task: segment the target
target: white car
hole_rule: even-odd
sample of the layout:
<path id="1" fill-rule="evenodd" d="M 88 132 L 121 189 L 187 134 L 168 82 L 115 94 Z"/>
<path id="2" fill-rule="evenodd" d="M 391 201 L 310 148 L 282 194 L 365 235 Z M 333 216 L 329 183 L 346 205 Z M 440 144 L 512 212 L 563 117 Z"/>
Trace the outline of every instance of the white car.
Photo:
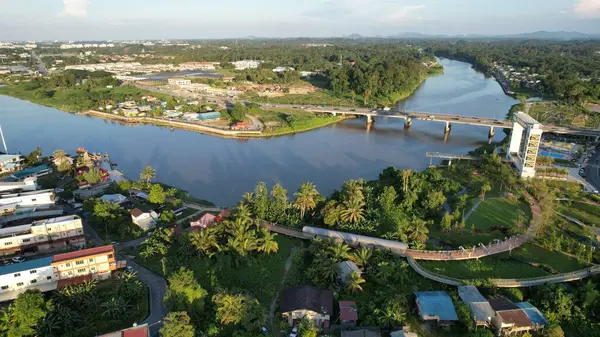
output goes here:
<path id="1" fill-rule="evenodd" d="M 297 336 L 298 328 L 296 327 L 295 326 L 289 336 L 290 337 L 295 337 Z"/>
<path id="2" fill-rule="evenodd" d="M 26 259 L 22 257 L 18 257 L 20 256 L 11 258 L 11 261 L 14 263 L 21 263 L 26 261 Z"/>

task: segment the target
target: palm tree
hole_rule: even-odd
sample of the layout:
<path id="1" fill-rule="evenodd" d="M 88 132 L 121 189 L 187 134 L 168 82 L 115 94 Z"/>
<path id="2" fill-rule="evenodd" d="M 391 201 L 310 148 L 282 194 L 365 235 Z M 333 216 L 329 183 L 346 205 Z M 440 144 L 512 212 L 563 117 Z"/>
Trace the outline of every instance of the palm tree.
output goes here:
<path id="1" fill-rule="evenodd" d="M 301 185 L 298 191 L 294 194 L 296 197 L 294 204 L 295 207 L 299 209 L 301 214 L 301 218 L 304 218 L 305 212 L 308 210 L 313 210 L 316 206 L 316 197 L 320 194 L 317 190 L 315 185 L 311 182 L 306 182 Z"/>
<path id="2" fill-rule="evenodd" d="M 350 247 L 344 243 L 342 242 L 338 242 L 328 247 L 328 251 L 331 253 L 331 259 L 336 263 L 347 259 L 350 258 Z"/>
<path id="3" fill-rule="evenodd" d="M 403 192 L 407 192 L 409 183 L 409 179 L 412 174 L 412 170 L 408 169 L 404 169 L 402 172 L 403 184 Z"/>
<path id="4" fill-rule="evenodd" d="M 267 229 L 262 227 L 261 232 L 262 236 L 259 240 L 259 244 L 258 251 L 263 252 L 269 255 L 272 253 L 276 253 L 278 250 L 278 242 L 274 239 L 277 234 L 272 233 Z"/>
<path id="5" fill-rule="evenodd" d="M 199 252 L 210 257 L 211 257 L 217 252 L 222 250 L 219 244 L 216 236 L 213 231 L 209 228 L 210 229 L 200 231 L 192 232 L 190 235 L 190 242 L 197 250 Z"/>
<path id="6" fill-rule="evenodd" d="M 119 298 L 112 297 L 111 299 L 103 303 L 99 306 L 103 309 L 101 316 L 106 316 L 110 319 L 114 319 L 118 318 L 129 310 L 131 306 L 128 302 L 123 300 Z"/>
<path id="7" fill-rule="evenodd" d="M 151 167 L 150 165 L 146 165 L 140 174 L 140 179 L 146 182 L 146 183 L 148 186 L 150 182 L 156 175 L 156 170 Z"/>
<path id="8" fill-rule="evenodd" d="M 358 271 L 353 271 L 350 275 L 349 279 L 346 280 L 346 285 L 347 289 L 351 291 L 353 293 L 358 292 L 363 290 L 362 286 L 360 285 L 366 282 Z"/>
<path id="9" fill-rule="evenodd" d="M 356 264 L 364 269 L 368 263 L 372 255 L 372 250 L 368 248 L 361 248 L 357 250 L 352 254 L 351 258 Z"/>
<path id="10" fill-rule="evenodd" d="M 408 237 L 413 240 L 419 242 L 424 243 L 428 238 L 429 231 L 427 227 L 428 222 L 417 217 L 413 216 L 411 220 L 412 224 L 411 228 L 410 228 Z"/>
<path id="11" fill-rule="evenodd" d="M 341 219 L 346 222 L 354 223 L 358 223 L 364 219 L 364 208 L 365 204 L 363 200 L 356 198 L 351 199 L 347 200 L 343 203 L 345 209 L 341 212 Z"/>
<path id="12" fill-rule="evenodd" d="M 345 182 L 343 187 L 344 197 L 345 200 L 357 200 L 364 201 L 363 186 L 363 181 L 361 180 L 351 180 Z"/>
<path id="13" fill-rule="evenodd" d="M 491 191 L 491 187 L 488 181 L 481 186 L 481 192 L 480 197 L 481 195 L 481 200 L 485 200 L 485 196 L 487 192 Z"/>
<path id="14" fill-rule="evenodd" d="M 245 192 L 247 193 L 244 193 L 243 198 L 245 202 L 245 204 L 252 204 L 253 200 L 253 193 L 249 192 Z"/>

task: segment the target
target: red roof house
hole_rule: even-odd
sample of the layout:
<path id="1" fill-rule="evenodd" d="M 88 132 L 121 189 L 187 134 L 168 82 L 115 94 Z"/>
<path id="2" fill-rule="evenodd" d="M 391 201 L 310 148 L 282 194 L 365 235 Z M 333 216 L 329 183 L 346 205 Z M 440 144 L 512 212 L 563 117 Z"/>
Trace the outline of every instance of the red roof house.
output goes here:
<path id="1" fill-rule="evenodd" d="M 358 319 L 358 315 L 355 301 L 339 301 L 339 305 L 340 319 L 342 325 L 347 326 L 355 326 Z"/>
<path id="2" fill-rule="evenodd" d="M 201 216 L 198 220 L 192 221 L 190 223 L 191 227 L 196 227 L 207 228 L 213 224 L 216 220 L 216 216 L 210 213 L 205 213 L 205 214 Z"/>

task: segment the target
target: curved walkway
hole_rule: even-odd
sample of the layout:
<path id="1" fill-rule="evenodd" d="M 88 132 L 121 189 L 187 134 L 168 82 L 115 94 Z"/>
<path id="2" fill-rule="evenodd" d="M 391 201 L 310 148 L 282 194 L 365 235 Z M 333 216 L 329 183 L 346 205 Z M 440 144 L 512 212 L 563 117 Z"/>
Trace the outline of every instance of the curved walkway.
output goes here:
<path id="1" fill-rule="evenodd" d="M 534 278 L 520 279 L 492 279 L 490 280 L 493 285 L 499 288 L 511 288 L 536 286 L 544 284 L 559 283 L 574 281 L 583 279 L 590 276 L 600 273 L 600 266 L 596 265 L 591 267 L 576 271 Z M 423 277 L 448 285 L 457 286 L 469 284 L 471 280 L 458 279 L 446 276 L 429 271 L 420 266 L 416 260 L 408 256 L 408 261 L 412 268 Z"/>
<path id="2" fill-rule="evenodd" d="M 523 192 L 524 197 L 529 201 L 532 213 L 532 218 L 530 226 L 524 234 L 511 237 L 506 240 L 479 246 L 468 250 L 464 249 L 447 251 L 406 250 L 406 256 L 419 260 L 434 260 L 438 261 L 453 260 L 462 260 L 475 259 L 505 252 L 509 251 L 522 245 L 530 240 L 534 237 L 536 226 L 541 220 L 541 207 L 538 201 L 527 193 Z"/>

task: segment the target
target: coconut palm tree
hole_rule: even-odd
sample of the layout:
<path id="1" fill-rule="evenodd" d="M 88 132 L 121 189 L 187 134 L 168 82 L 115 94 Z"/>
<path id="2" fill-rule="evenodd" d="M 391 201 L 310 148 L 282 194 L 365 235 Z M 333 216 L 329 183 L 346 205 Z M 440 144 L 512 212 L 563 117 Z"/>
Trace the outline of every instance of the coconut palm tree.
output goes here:
<path id="1" fill-rule="evenodd" d="M 407 192 L 409 183 L 409 179 L 412 174 L 412 170 L 408 169 L 404 169 L 403 171 L 402 169 L 403 188 L 403 192 Z"/>
<path id="2" fill-rule="evenodd" d="M 364 269 L 368 263 L 372 255 L 372 250 L 368 248 L 360 248 L 354 252 L 351 256 L 351 258 L 356 264 Z"/>
<path id="3" fill-rule="evenodd" d="M 331 259 L 336 263 L 347 259 L 350 258 L 350 247 L 344 243 L 342 242 L 338 242 L 328 247 L 328 250 L 331 255 Z"/>
<path id="4" fill-rule="evenodd" d="M 344 200 L 357 200 L 364 201 L 363 186 L 363 181 L 361 180 L 351 180 L 345 182 L 343 188 Z"/>
<path id="5" fill-rule="evenodd" d="M 150 182 L 156 175 L 156 170 L 151 167 L 150 165 L 146 165 L 140 174 L 140 180 L 145 181 L 148 186 Z"/>
<path id="6" fill-rule="evenodd" d="M 295 193 L 296 199 L 293 206 L 300 210 L 301 218 L 304 218 L 305 212 L 308 210 L 313 210 L 316 206 L 316 197 L 320 194 L 317 190 L 315 185 L 311 182 L 304 182 L 301 186 L 297 192 Z"/>
<path id="7" fill-rule="evenodd" d="M 364 201 L 358 198 L 353 198 L 343 202 L 344 209 L 341 214 L 341 219 L 346 222 L 354 223 L 358 223 L 364 219 L 364 208 L 365 204 Z"/>
<path id="8" fill-rule="evenodd" d="M 261 232 L 262 236 L 259 240 L 259 242 L 258 251 L 263 252 L 269 255 L 272 253 L 276 253 L 278 250 L 278 242 L 274 239 L 277 234 L 272 233 L 267 229 L 262 227 Z"/>
<path id="9" fill-rule="evenodd" d="M 424 243 L 428 238 L 429 231 L 427 227 L 428 222 L 417 217 L 413 216 L 411 220 L 411 227 L 409 230 L 409 238 L 418 242 Z"/>
<path id="10" fill-rule="evenodd" d="M 243 196 L 244 202 L 246 204 L 252 204 L 253 200 L 253 193 L 249 192 L 245 192 Z"/>
<path id="11" fill-rule="evenodd" d="M 196 249 L 200 253 L 211 257 L 217 252 L 221 251 L 221 249 L 214 231 L 209 228 L 208 230 L 195 231 L 190 234 L 190 242 Z"/>
<path id="12" fill-rule="evenodd" d="M 346 288 L 353 293 L 359 292 L 363 290 L 362 286 L 360 285 L 366 282 L 358 271 L 353 271 L 350 275 L 350 276 L 346 281 Z"/>

